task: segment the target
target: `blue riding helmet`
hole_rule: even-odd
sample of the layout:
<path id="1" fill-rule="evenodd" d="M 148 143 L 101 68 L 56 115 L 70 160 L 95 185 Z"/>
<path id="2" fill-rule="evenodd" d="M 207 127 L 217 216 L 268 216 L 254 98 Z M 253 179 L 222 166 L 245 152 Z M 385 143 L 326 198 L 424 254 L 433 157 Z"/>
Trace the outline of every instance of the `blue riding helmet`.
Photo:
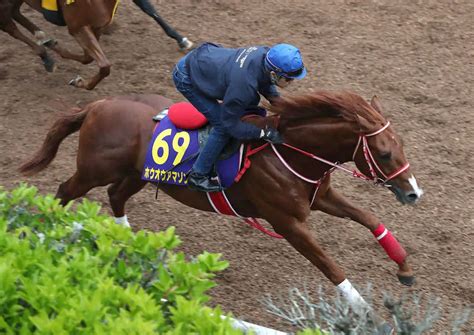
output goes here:
<path id="1" fill-rule="evenodd" d="M 265 59 L 266 67 L 273 71 L 279 76 L 295 79 L 299 80 L 305 77 L 307 73 L 307 71 L 303 63 L 302 57 L 299 49 L 292 45 L 288 44 L 275 44 L 267 53 Z"/>

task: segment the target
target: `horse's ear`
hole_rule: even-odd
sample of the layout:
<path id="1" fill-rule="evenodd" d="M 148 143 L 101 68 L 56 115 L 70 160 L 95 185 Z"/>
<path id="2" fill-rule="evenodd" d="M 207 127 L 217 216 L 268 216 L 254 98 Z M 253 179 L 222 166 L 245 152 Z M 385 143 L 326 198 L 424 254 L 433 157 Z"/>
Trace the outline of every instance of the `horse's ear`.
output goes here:
<path id="1" fill-rule="evenodd" d="M 370 104 L 379 114 L 383 115 L 382 108 L 381 104 L 377 96 L 375 95 L 371 98 Z"/>
<path id="2" fill-rule="evenodd" d="M 369 133 L 373 132 L 374 125 L 369 122 L 368 120 L 363 117 L 359 115 L 357 115 L 357 121 L 360 127 L 360 132 L 363 133 Z"/>

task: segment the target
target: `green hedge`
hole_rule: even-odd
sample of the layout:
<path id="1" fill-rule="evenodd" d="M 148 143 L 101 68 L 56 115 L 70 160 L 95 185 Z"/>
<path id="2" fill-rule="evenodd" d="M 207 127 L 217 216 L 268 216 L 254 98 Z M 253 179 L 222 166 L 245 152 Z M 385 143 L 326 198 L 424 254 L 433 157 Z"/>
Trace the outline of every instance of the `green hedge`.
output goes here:
<path id="1" fill-rule="evenodd" d="M 220 255 L 205 252 L 188 262 L 184 254 L 172 251 L 181 243 L 172 226 L 163 232 L 156 233 L 141 231 L 134 233 L 128 228 L 115 224 L 110 217 L 99 214 L 100 208 L 98 204 L 85 200 L 72 210 L 70 205 L 63 207 L 51 196 L 39 196 L 35 188 L 22 185 L 10 192 L 0 189 L 0 333 L 13 334 L 181 334 L 242 334 L 231 327 L 230 322 L 221 318 L 222 312 L 219 308 L 209 308 L 204 305 L 209 299 L 205 292 L 215 285 L 213 277 L 228 266 L 228 262 L 220 260 Z"/>

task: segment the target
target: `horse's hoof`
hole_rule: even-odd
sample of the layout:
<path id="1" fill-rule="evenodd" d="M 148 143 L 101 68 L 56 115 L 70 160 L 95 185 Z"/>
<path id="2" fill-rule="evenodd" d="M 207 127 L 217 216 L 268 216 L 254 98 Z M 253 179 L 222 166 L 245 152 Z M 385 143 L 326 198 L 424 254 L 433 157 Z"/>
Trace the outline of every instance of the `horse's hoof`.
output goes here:
<path id="1" fill-rule="evenodd" d="M 399 278 L 400 283 L 406 286 L 410 286 L 414 285 L 416 281 L 415 276 L 406 276 L 398 275 L 397 273 L 398 280 Z"/>
<path id="2" fill-rule="evenodd" d="M 84 86 L 84 81 L 82 77 L 78 75 L 77 77 L 71 80 L 70 80 L 68 84 L 75 87 L 79 88 L 83 88 Z"/>
<path id="3" fill-rule="evenodd" d="M 178 43 L 179 47 L 181 51 L 188 51 L 192 49 L 194 45 L 194 43 L 189 40 L 185 37 L 179 42 Z"/>
<path id="4" fill-rule="evenodd" d="M 54 62 L 53 58 L 52 58 L 48 55 L 44 56 L 46 57 L 41 56 L 43 63 L 44 66 L 47 72 L 54 72 L 56 68 L 55 62 Z"/>
<path id="5" fill-rule="evenodd" d="M 44 68 L 45 66 L 46 71 L 51 73 L 55 71 L 57 66 L 56 65 L 54 61 L 50 61 L 52 62 L 44 63 Z"/>
<path id="6" fill-rule="evenodd" d="M 41 45 L 43 45 L 49 48 L 55 47 L 54 46 L 58 43 L 55 39 L 51 38 L 50 38 L 48 39 L 47 39 L 41 42 Z"/>
<path id="7" fill-rule="evenodd" d="M 46 38 L 46 36 L 45 32 L 44 32 L 40 30 L 36 31 L 35 31 L 34 35 L 36 40 L 41 40 Z"/>
<path id="8" fill-rule="evenodd" d="M 37 45 L 43 45 L 48 41 L 52 39 L 46 37 L 46 34 L 42 31 L 36 31 L 34 34 L 36 41 Z"/>

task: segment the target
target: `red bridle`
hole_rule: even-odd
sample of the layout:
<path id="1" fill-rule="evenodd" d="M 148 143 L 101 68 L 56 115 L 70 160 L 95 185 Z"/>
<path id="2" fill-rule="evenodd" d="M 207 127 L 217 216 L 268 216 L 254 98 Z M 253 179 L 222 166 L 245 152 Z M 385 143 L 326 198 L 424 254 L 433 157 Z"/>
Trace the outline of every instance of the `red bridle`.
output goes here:
<path id="1" fill-rule="evenodd" d="M 373 182 L 385 184 L 390 180 L 394 178 L 402 173 L 407 170 L 410 166 L 409 162 L 399 168 L 387 176 L 378 165 L 371 151 L 367 141 L 367 137 L 375 136 L 379 134 L 385 130 L 390 126 L 390 122 L 388 120 L 387 124 L 380 129 L 372 133 L 359 136 L 359 139 L 353 154 L 352 159 L 354 160 L 361 143 L 362 141 L 362 150 L 370 171 Z M 377 175 L 377 170 L 379 173 L 384 179 L 379 178 Z M 370 178 L 366 176 L 366 178 Z"/>
<path id="2" fill-rule="evenodd" d="M 380 129 L 370 134 L 361 134 L 352 157 L 353 161 L 362 142 L 362 149 L 372 177 L 370 177 L 356 170 L 351 170 L 346 168 L 340 164 L 332 162 L 322 158 L 286 143 L 281 144 L 311 158 L 319 161 L 350 174 L 354 177 L 366 180 L 373 181 L 377 184 L 381 184 L 387 186 L 386 183 L 407 170 L 411 166 L 408 162 L 397 170 L 387 176 L 378 165 L 374 158 L 367 141 L 367 137 L 376 136 L 388 128 L 391 122 L 387 122 L 387 124 Z M 295 175 L 301 179 L 309 183 L 316 184 L 320 183 L 320 179 L 314 180 L 307 178 L 297 172 L 288 164 L 277 150 L 273 144 L 270 144 L 274 152 L 287 169 L 291 171 Z M 384 179 L 378 177 L 376 169 Z"/>

